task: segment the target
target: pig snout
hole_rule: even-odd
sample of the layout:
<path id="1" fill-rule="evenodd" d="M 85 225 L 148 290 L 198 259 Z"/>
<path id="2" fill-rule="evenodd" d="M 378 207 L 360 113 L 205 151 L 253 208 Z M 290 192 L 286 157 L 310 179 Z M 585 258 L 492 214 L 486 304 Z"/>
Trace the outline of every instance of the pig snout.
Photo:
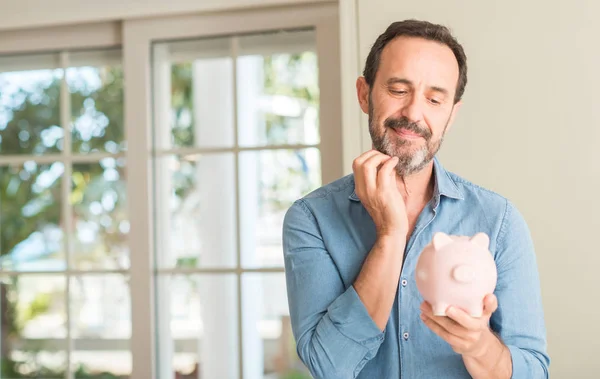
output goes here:
<path id="1" fill-rule="evenodd" d="M 471 265 L 459 265 L 454 267 L 452 271 L 452 278 L 456 281 L 460 283 L 470 283 L 474 281 L 475 277 L 475 271 Z"/>

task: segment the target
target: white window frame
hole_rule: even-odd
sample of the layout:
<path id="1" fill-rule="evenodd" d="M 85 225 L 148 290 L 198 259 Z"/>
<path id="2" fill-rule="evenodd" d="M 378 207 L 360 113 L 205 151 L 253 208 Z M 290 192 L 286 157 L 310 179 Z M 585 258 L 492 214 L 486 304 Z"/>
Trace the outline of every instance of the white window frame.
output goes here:
<path id="1" fill-rule="evenodd" d="M 119 47 L 122 42 L 122 27 L 120 22 L 103 22 L 81 25 L 59 26 L 53 27 L 8 31 L 0 31 L 0 54 L 5 55 L 14 54 L 12 55 L 79 49 L 108 48 Z"/>
<path id="2" fill-rule="evenodd" d="M 320 146 L 328 147 L 321 150 L 323 183 L 330 182 L 342 176 L 341 102 L 339 66 L 339 24 L 337 3 L 257 9 L 146 20 L 125 21 L 123 25 L 124 58 L 126 139 L 129 143 L 127 153 L 128 187 L 128 200 L 131 224 L 130 239 L 132 244 L 130 277 L 132 300 L 132 343 L 134 347 L 132 351 L 133 379 L 156 378 L 156 365 L 147 362 L 155 362 L 157 327 L 155 313 L 155 270 L 153 237 L 155 233 L 152 206 L 153 195 L 152 182 L 152 122 L 151 51 L 152 43 L 158 41 L 248 33 L 279 29 L 314 28 L 317 36 L 317 53 L 319 62 L 320 114 Z M 224 270 L 177 270 L 177 273 L 216 273 Z M 281 269 L 258 269 L 243 272 L 281 272 Z M 241 293 L 241 283 L 238 279 L 238 300 Z M 241 378 L 243 357 L 239 356 Z"/>
<path id="3" fill-rule="evenodd" d="M 339 4 L 340 33 L 340 51 L 341 61 L 345 63 L 340 67 L 342 85 L 341 86 L 342 93 L 343 151 L 344 174 L 349 174 L 353 172 L 352 167 L 353 160 L 363 152 L 372 148 L 372 142 L 368 128 L 368 117 L 361 110 L 358 102 L 355 84 L 357 78 L 362 75 L 361 69 L 365 63 L 358 47 L 360 19 L 358 12 L 358 0 L 341 0 Z"/>
<path id="4" fill-rule="evenodd" d="M 72 152 L 72 136 L 69 128 L 71 123 L 71 97 L 66 79 L 66 68 L 75 66 L 79 63 L 70 57 L 85 58 L 85 64 L 94 64 L 97 58 L 100 65 L 113 63 L 115 59 L 120 63 L 121 33 L 121 24 L 117 22 L 105 22 L 86 25 L 53 27 L 19 31 L 0 31 L 0 53 L 2 57 L 0 71 L 44 69 L 63 69 L 64 73 L 61 81 L 59 117 L 64 133 L 62 152 L 39 155 L 0 155 L 0 166 L 20 165 L 28 161 L 33 161 L 39 164 L 58 162 L 66 163 L 61 182 L 61 212 L 62 222 L 67 230 L 72 230 L 72 207 L 69 203 L 72 189 L 70 180 L 64 179 L 71 176 L 73 163 L 98 163 L 101 159 L 109 157 L 118 158 L 126 156 L 122 151 L 115 154 L 106 152 L 88 153 Z M 87 270 L 73 268 L 73 247 L 70 237 L 65 237 L 65 258 L 67 267 L 66 271 L 4 271 L 0 273 L 2 277 L 21 276 L 57 276 L 65 279 L 66 349 L 66 366 L 65 379 L 73 379 L 71 354 L 76 348 L 71 332 L 71 279 L 82 276 L 111 275 L 128 276 L 128 269 Z M 124 340 L 105 340 L 81 338 L 77 341 L 79 346 L 84 345 L 103 350 L 123 346 Z M 109 52 L 103 56 L 97 53 L 92 53 L 92 57 L 80 54 L 82 50 L 88 51 L 98 49 Z M 61 346 L 59 341 L 50 339 L 49 345 Z"/>
<path id="5" fill-rule="evenodd" d="M 229 35 L 284 29 L 314 28 L 317 37 L 316 44 L 319 65 L 320 111 L 320 135 L 322 182 L 328 183 L 344 175 L 342 147 L 342 102 L 340 72 L 340 56 L 338 2 L 322 2 L 318 3 L 259 8 L 146 19 L 129 20 L 0 32 L 0 56 L 100 48 L 122 48 L 125 93 L 124 98 L 126 153 L 117 155 L 126 157 L 127 202 L 131 228 L 129 232 L 130 270 L 67 271 L 74 275 L 122 274 L 130 276 L 131 310 L 131 331 L 132 379 L 157 379 L 155 300 L 154 223 L 152 161 L 152 127 L 151 48 L 153 42 L 164 40 Z M 39 162 L 97 162 L 103 157 L 116 155 L 105 153 L 72 155 L 68 148 L 63 153 L 40 156 L 0 156 L 2 163 L 21 163 L 28 160 Z M 69 124 L 68 108 L 69 94 L 64 84 L 61 93 L 61 123 L 66 132 Z M 282 268 L 244 269 L 243 272 L 282 272 Z M 182 274 L 209 272 L 218 273 L 224 270 L 199 270 L 172 270 Z M 69 197 L 70 186 L 63 186 L 63 198 Z M 62 55 L 61 65 L 68 65 L 68 53 Z M 20 271 L 1 275 L 21 275 Z M 240 376 L 243 359 L 239 356 Z M 66 379 L 73 378 L 69 368 Z M 69 141 L 70 133 L 66 133 L 65 143 Z M 232 272 L 239 273 L 239 267 Z"/>

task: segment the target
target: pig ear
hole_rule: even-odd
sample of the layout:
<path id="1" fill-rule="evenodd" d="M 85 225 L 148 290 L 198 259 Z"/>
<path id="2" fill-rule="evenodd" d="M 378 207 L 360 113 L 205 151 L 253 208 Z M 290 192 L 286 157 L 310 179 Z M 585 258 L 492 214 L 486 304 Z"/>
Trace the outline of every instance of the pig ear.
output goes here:
<path id="1" fill-rule="evenodd" d="M 434 234 L 433 239 L 433 244 L 434 248 L 436 251 L 441 249 L 445 246 L 453 242 L 453 240 L 446 234 L 442 232 L 438 232 Z"/>
<path id="2" fill-rule="evenodd" d="M 482 248 L 488 249 L 490 241 L 488 235 L 484 233 L 478 233 L 472 237 L 471 241 L 479 246 L 484 247 Z"/>

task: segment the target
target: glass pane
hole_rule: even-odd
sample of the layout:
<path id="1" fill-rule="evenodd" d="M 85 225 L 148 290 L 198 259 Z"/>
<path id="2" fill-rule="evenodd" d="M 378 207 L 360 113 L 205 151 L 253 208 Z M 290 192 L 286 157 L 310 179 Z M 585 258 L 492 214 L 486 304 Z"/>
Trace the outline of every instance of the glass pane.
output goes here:
<path id="1" fill-rule="evenodd" d="M 71 328 L 74 341 L 74 349 L 71 360 L 75 378 L 105 377 L 110 373 L 111 377 L 127 378 L 131 373 L 131 357 L 130 348 L 131 326 L 131 311 L 129 281 L 128 277 L 120 275 L 85 275 L 71 278 Z"/>
<path id="2" fill-rule="evenodd" d="M 157 313 L 158 325 L 158 377 L 162 379 L 195 378 L 237 379 L 239 375 L 238 349 L 238 317 L 236 276 L 230 274 L 218 275 L 205 275 L 160 277 L 158 281 Z"/>
<path id="3" fill-rule="evenodd" d="M 157 148 L 162 149 L 181 147 L 232 147 L 234 142 L 233 125 L 233 62 L 229 54 L 229 39 L 222 38 L 204 40 L 164 43 L 156 44 L 153 49 L 154 73 L 155 140 Z"/>
<path id="4" fill-rule="evenodd" d="M 63 129 L 60 124 L 60 89 L 63 71 L 59 69 L 6 72 L 0 72 L 0 155 L 26 154 L 35 155 L 61 151 L 63 142 Z M 34 57 L 27 57 L 27 59 L 37 59 Z"/>
<path id="5" fill-rule="evenodd" d="M 129 267 L 129 254 L 127 242 L 127 237 L 130 225 L 127 217 L 126 186 L 124 178 L 124 159 L 106 158 L 99 163 L 87 164 L 77 164 L 73 165 L 71 202 L 73 207 L 73 224 L 75 232 L 73 238 L 73 265 L 78 269 L 125 269 Z"/>
<path id="6" fill-rule="evenodd" d="M 311 378 L 310 374 L 297 355 L 289 315 L 285 278 L 284 274 L 275 273 L 263 274 L 250 273 L 242 275 L 242 307 L 241 311 L 243 328 L 244 378 L 253 379 L 284 379 L 291 378 L 298 379 Z"/>
<path id="7" fill-rule="evenodd" d="M 236 263 L 235 180 L 234 154 L 230 153 L 221 154 L 192 155 L 177 157 L 172 156 L 159 158 L 156 161 L 156 174 L 155 191 L 158 264 L 160 268 L 184 267 L 182 268 L 234 267 Z"/>
<path id="8" fill-rule="evenodd" d="M 240 202 L 242 265 L 246 267 L 269 267 L 278 266 L 283 267 L 283 259 L 281 241 L 281 231 L 285 213 L 294 201 L 313 190 L 321 186 L 320 155 L 318 148 L 312 148 L 301 150 L 277 150 L 254 152 L 240 152 L 240 170 L 239 185 L 241 189 L 240 194 Z"/>
<path id="9" fill-rule="evenodd" d="M 2 378 L 64 378 L 66 367 L 66 303 L 65 278 L 60 276 L 20 276 L 0 280 L 0 359 L 2 370 L 0 374 Z"/>
<path id="10" fill-rule="evenodd" d="M 71 110 L 73 151 L 82 153 L 95 152 L 99 151 L 103 152 L 116 153 L 124 149 L 123 81 L 123 72 L 119 60 L 110 60 L 109 52 L 100 52 L 88 57 L 87 62 L 81 62 L 82 66 L 67 68 L 66 77 L 69 90 L 71 94 Z M 72 62 L 76 63 L 81 54 L 72 57 Z"/>
<path id="11" fill-rule="evenodd" d="M 64 170 L 64 163 L 40 164 L 29 161 L 21 165 L 13 165 L 5 167 L 0 167 L 0 270 L 23 271 L 45 271 L 62 270 L 66 268 L 63 234 L 61 227 L 61 180 Z"/>
<path id="12" fill-rule="evenodd" d="M 318 65 L 316 52 L 304 50 L 314 45 L 314 34 L 305 32 L 298 32 L 301 38 L 296 41 L 292 40 L 287 45 L 279 46 L 276 34 L 269 39 L 264 36 L 249 36 L 240 38 L 240 45 L 249 45 L 246 50 L 257 51 L 249 55 L 240 56 L 237 61 L 238 117 L 239 142 L 241 146 L 252 146 L 294 144 L 318 144 L 320 139 L 319 134 L 319 104 Z"/>

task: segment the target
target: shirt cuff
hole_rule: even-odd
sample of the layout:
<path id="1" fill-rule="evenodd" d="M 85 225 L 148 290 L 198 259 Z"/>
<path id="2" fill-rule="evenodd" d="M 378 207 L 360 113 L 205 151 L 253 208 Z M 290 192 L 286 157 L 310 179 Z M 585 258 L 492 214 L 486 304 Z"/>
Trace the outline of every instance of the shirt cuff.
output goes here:
<path id="1" fill-rule="evenodd" d="M 508 345 L 512 361 L 512 374 L 511 379 L 529 379 L 548 378 L 548 373 L 546 367 L 535 357 L 528 352 L 521 349 L 515 346 Z"/>
<path id="2" fill-rule="evenodd" d="M 328 307 L 328 314 L 332 323 L 341 334 L 354 341 L 361 344 L 370 350 L 374 348 L 378 348 L 384 338 L 384 332 L 382 332 L 372 319 L 353 286 L 351 286 Z"/>

